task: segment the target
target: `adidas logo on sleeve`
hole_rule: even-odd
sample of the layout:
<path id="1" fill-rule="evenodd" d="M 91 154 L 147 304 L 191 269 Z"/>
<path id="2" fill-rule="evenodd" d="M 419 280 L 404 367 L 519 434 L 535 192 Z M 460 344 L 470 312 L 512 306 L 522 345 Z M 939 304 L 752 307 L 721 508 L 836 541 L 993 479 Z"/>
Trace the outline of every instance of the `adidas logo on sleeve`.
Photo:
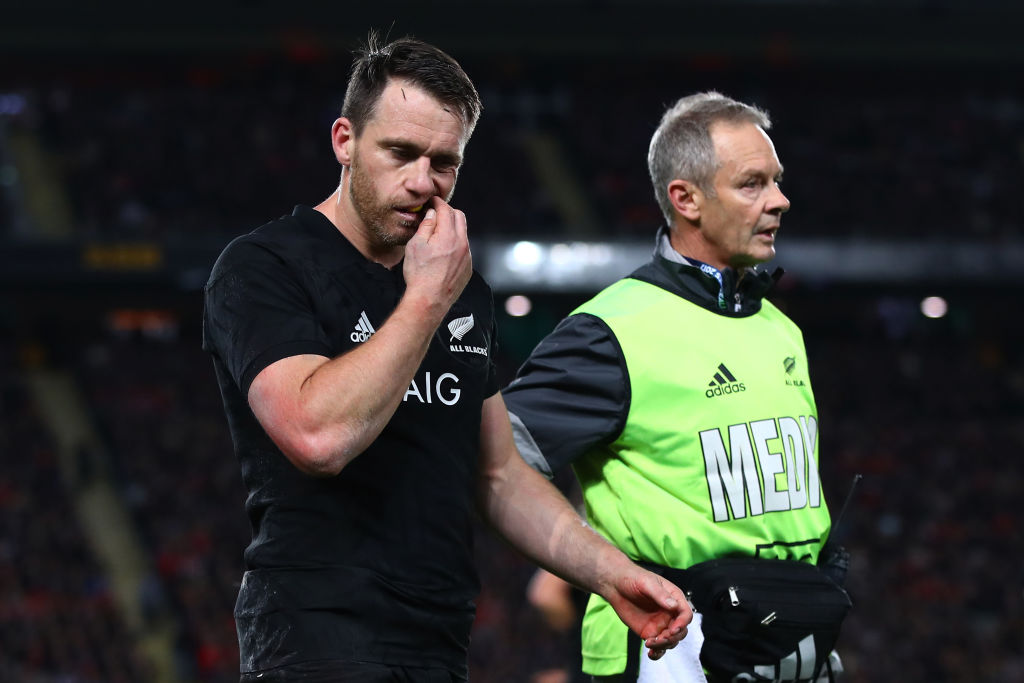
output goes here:
<path id="1" fill-rule="evenodd" d="M 720 363 L 710 382 L 708 384 L 708 388 L 705 393 L 706 397 L 709 398 L 746 391 L 745 385 L 734 376 L 723 363 Z"/>
<path id="2" fill-rule="evenodd" d="M 361 343 L 367 341 L 376 331 L 370 322 L 364 309 L 361 313 L 354 327 L 354 331 L 349 335 L 352 342 Z"/>

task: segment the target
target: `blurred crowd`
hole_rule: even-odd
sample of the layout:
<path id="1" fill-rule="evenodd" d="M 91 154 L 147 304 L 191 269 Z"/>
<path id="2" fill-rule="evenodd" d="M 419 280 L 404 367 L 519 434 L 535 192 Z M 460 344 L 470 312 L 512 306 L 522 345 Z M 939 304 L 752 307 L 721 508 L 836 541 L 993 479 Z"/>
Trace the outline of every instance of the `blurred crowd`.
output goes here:
<path id="1" fill-rule="evenodd" d="M 1024 362 L 1020 337 L 968 333 L 952 338 L 911 329 L 896 337 L 879 322 L 875 333 L 828 340 L 808 339 L 811 369 L 820 411 L 822 463 L 833 514 L 837 510 L 855 473 L 864 475 L 837 535 L 853 553 L 848 586 L 856 606 L 844 628 L 841 650 L 855 681 L 1010 681 L 1024 678 L 1024 541 L 1015 504 L 1024 485 L 1024 470 L 1013 455 L 1024 448 Z M 920 316 L 920 327 L 943 327 Z M 994 313 L 977 311 L 977 318 Z"/>
<path id="2" fill-rule="evenodd" d="M 475 236 L 649 237 L 661 220 L 646 177 L 646 146 L 664 108 L 684 93 L 713 88 L 769 110 L 793 208 L 782 228 L 802 237 L 1008 241 L 1024 226 L 1024 82 L 996 69 L 855 68 L 768 63 L 757 69 L 725 62 L 688 62 L 668 79 L 664 65 L 610 59 L 545 63 L 506 58 L 462 61 L 482 92 L 485 111 L 469 149 L 453 203 L 465 210 Z M 1020 304 L 1014 290 L 965 293 L 940 321 L 921 317 L 911 296 L 781 290 L 778 299 L 805 331 L 821 423 L 822 482 L 835 513 L 855 473 L 864 475 L 837 535 L 853 555 L 849 587 L 856 606 L 840 640 L 849 683 L 1024 680 L 1024 541 L 1015 501 L 1024 487 L 1024 343 L 1009 320 Z M 35 64 L 0 81 L 0 239 L 18 237 L 12 215 L 29 207 L 12 140 L 36 140 L 69 203 L 73 239 L 219 243 L 332 191 L 339 176 L 328 133 L 339 111 L 348 62 L 317 54 L 289 60 L 237 56 L 205 61 L 92 60 L 66 71 Z M 175 621 L 174 665 L 182 682 L 237 682 L 238 662 L 232 610 L 249 533 L 242 486 L 208 357 L 200 349 L 195 319 L 184 319 L 157 336 L 123 331 L 85 340 L 68 334 L 56 359 L 78 379 L 111 459 L 110 471 L 143 541 L 151 572 L 139 597 L 147 623 Z M 24 383 L 16 347 L 0 346 L 0 441 L 6 452 L 0 475 L 0 680 L 47 683 L 142 682 L 152 671 L 112 599 L 107 571 L 92 550 L 57 464 L 57 450 Z M 481 525 L 476 546 L 483 581 L 470 656 L 473 683 L 528 682 L 568 661 L 566 634 L 553 631 L 524 597 L 535 568 Z M 498 364 L 506 382 L 530 348 L 521 339 L 542 335 L 571 305 L 555 310 L 541 297 L 529 319 L 500 319 L 508 344 Z M 559 473 L 559 485 L 569 491 L 572 477 Z"/>
<path id="3" fill-rule="evenodd" d="M 783 186 L 794 204 L 785 228 L 802 237 L 1006 240 L 1016 235 L 1024 213 L 1015 191 L 1024 181 L 1024 84 L 999 68 L 842 65 L 686 61 L 666 80 L 664 64 L 618 59 L 555 62 L 495 57 L 462 60 L 481 91 L 485 111 L 468 151 L 454 202 L 467 212 L 474 235 L 607 237 L 648 235 L 661 221 L 647 178 L 646 155 L 649 138 L 666 106 L 689 92 L 714 88 L 767 109 L 777 122 L 772 134 L 791 182 Z M 0 81 L 13 105 L 0 109 L 0 130 L 38 140 L 70 202 L 74 235 L 88 239 L 224 240 L 289 211 L 295 203 L 316 204 L 333 190 L 339 176 L 328 133 L 340 110 L 348 63 L 345 55 L 290 60 L 254 56 L 182 60 L 94 61 L 57 74 L 37 65 Z"/>
<path id="4" fill-rule="evenodd" d="M 3 449 L 3 466 L 0 470 L 0 680 L 23 683 L 137 683 L 147 680 L 148 668 L 135 649 L 139 639 L 127 627 L 112 594 L 108 573 L 100 564 L 84 531 L 58 461 L 57 447 L 19 370 L 17 351 L 5 342 L 0 345 L 0 443 Z"/>
<path id="5" fill-rule="evenodd" d="M 108 442 L 119 487 L 136 524 L 152 564 L 152 583 L 160 588 L 141 597 L 146 614 L 153 620 L 171 613 L 178 623 L 178 639 L 175 649 L 177 671 L 183 681 L 227 681 L 238 678 L 238 653 L 232 610 L 241 574 L 241 553 L 248 541 L 249 526 L 243 508 L 245 495 L 208 357 L 191 338 L 144 343 L 122 335 L 108 342 L 88 346 L 78 360 L 77 372 L 97 421 Z"/>

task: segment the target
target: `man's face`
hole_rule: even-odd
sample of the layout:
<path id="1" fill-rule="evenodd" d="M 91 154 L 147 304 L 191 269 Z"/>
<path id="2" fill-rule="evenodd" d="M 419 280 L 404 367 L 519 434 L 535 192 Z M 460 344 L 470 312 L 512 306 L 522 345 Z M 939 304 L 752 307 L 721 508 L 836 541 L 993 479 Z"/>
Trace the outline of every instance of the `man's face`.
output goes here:
<path id="1" fill-rule="evenodd" d="M 715 123 L 710 130 L 720 166 L 713 179 L 715 196 L 705 195 L 700 215 L 700 234 L 704 243 L 703 261 L 720 269 L 726 266 L 741 268 L 771 260 L 775 255 L 775 237 L 783 214 L 791 205 L 779 188 L 782 168 L 770 138 L 759 126 L 751 123 Z"/>
<path id="2" fill-rule="evenodd" d="M 439 102 L 425 91 L 402 80 L 391 80 L 383 91 L 372 116 L 354 140 L 351 155 L 350 198 L 357 217 L 373 243 L 385 247 L 405 245 L 415 233 L 424 213 L 424 204 L 436 194 L 448 201 L 453 193 L 467 138 L 466 128 L 454 110 Z"/>

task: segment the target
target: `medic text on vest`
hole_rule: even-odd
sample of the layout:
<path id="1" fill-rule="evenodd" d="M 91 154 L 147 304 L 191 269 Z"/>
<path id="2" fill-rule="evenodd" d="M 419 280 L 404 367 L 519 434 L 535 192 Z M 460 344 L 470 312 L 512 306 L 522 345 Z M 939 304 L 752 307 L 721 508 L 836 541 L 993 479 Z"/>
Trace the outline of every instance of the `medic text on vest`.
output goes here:
<path id="1" fill-rule="evenodd" d="M 759 516 L 767 513 L 820 507 L 822 500 L 816 453 L 818 432 L 817 418 L 813 415 L 794 417 L 785 416 L 729 425 L 725 439 L 720 428 L 699 431 L 699 437 L 704 456 L 707 481 L 714 521 L 723 522 L 751 516 Z"/>

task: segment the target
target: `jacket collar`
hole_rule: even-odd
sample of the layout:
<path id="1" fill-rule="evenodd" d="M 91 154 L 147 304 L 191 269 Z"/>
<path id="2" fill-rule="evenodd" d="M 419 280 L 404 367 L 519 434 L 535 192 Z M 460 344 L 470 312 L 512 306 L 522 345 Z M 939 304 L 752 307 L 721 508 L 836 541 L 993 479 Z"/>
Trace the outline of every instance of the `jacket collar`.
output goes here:
<path id="1" fill-rule="evenodd" d="M 762 301 L 785 271 L 777 267 L 771 274 L 750 267 L 738 272 L 731 268 L 719 269 L 676 252 L 672 247 L 668 237 L 668 229 L 663 225 L 658 231 L 652 260 L 632 273 L 629 277 L 653 284 L 714 312 L 731 317 L 743 317 L 755 314 L 760 310 Z"/>

